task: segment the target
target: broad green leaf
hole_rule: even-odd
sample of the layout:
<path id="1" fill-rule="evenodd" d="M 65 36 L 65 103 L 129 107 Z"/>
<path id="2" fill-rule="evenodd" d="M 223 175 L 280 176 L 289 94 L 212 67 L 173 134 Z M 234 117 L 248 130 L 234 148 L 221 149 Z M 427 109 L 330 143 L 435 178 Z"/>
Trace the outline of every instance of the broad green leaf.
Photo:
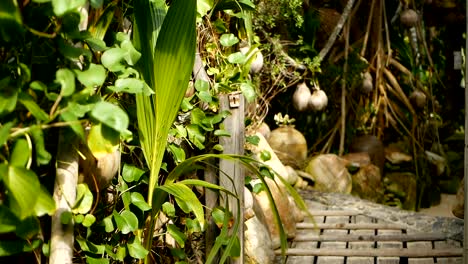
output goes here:
<path id="1" fill-rule="evenodd" d="M 199 16 L 202 17 L 206 15 L 207 15 L 208 11 L 213 7 L 214 1 L 212 0 L 197 0 L 197 11 Z"/>
<path id="2" fill-rule="evenodd" d="M 235 64 L 241 64 L 245 63 L 246 59 L 246 57 L 243 53 L 239 52 L 237 52 L 229 55 L 227 59 L 230 63 Z"/>
<path id="3" fill-rule="evenodd" d="M 106 252 L 112 259 L 123 262 L 127 254 L 127 250 L 125 246 L 118 246 L 115 253 L 114 252 L 114 247 L 113 247 L 110 245 L 106 245 Z"/>
<path id="4" fill-rule="evenodd" d="M 26 167 L 30 161 L 30 160 L 32 156 L 32 149 L 27 140 L 22 138 L 16 141 L 12 152 L 10 157 L 9 164 L 12 166 L 22 167 Z"/>
<path id="5" fill-rule="evenodd" d="M 149 252 L 149 251 L 144 248 L 141 244 L 139 239 L 134 238 L 130 243 L 127 243 L 127 247 L 129 252 L 129 255 L 134 258 L 141 259 L 146 257 Z"/>
<path id="6" fill-rule="evenodd" d="M 26 240 L 29 240 L 33 238 L 39 233 L 40 229 L 40 225 L 39 220 L 36 216 L 31 216 L 24 219 L 18 223 L 17 227 L 15 232 L 17 236 Z"/>
<path id="7" fill-rule="evenodd" d="M 256 93 L 254 87 L 249 83 L 243 83 L 240 85 L 240 89 L 242 92 L 247 101 L 248 102 L 250 103 L 254 101 L 256 97 Z"/>
<path id="8" fill-rule="evenodd" d="M 73 214 L 72 213 L 68 211 L 65 211 L 60 214 L 60 220 L 61 224 L 66 225 L 70 224 L 73 218 Z"/>
<path id="9" fill-rule="evenodd" d="M 190 141 L 195 144 L 196 147 L 200 149 L 204 149 L 206 147 L 202 144 L 205 142 L 205 137 L 203 133 L 201 131 L 199 126 L 194 124 L 191 124 L 186 127 L 189 138 Z"/>
<path id="10" fill-rule="evenodd" d="M 119 107 L 113 104 L 108 102 L 102 101 L 95 105 L 95 106 L 91 112 L 91 116 L 105 125 L 121 133 L 125 133 L 129 124 L 129 119 L 127 113 Z"/>
<path id="11" fill-rule="evenodd" d="M 107 156 L 109 154 L 113 153 L 119 149 L 120 137 L 119 133 L 113 129 L 106 126 L 102 125 L 102 123 L 97 123 L 99 124 L 92 125 L 87 138 L 87 144 L 90 150 L 94 157 L 98 158 Z"/>
<path id="12" fill-rule="evenodd" d="M 197 79 L 194 86 L 197 91 L 209 91 L 209 89 L 210 87 L 208 82 L 200 79 Z"/>
<path id="13" fill-rule="evenodd" d="M 70 12 L 77 12 L 77 9 L 82 6 L 86 3 L 86 0 L 52 0 L 52 4 L 54 13 L 58 16 L 63 16 L 65 13 Z"/>
<path id="14" fill-rule="evenodd" d="M 0 26 L 1 38 L 2 42 L 4 41 L 8 42 L 22 36 L 23 31 L 22 22 L 21 11 L 17 3 L 17 1 L 13 0 L 2 0 L 0 3 Z"/>
<path id="15" fill-rule="evenodd" d="M 56 71 L 56 82 L 60 84 L 61 86 L 61 94 L 66 97 L 71 95 L 74 93 L 75 89 L 75 78 L 74 74 L 71 70 L 63 68 Z"/>
<path id="16" fill-rule="evenodd" d="M 93 195 L 89 188 L 87 184 L 81 183 L 77 185 L 77 187 L 76 202 L 72 210 L 74 214 L 86 214 L 91 210 L 93 203 Z"/>
<path id="17" fill-rule="evenodd" d="M 108 86 L 107 88 L 115 92 L 123 92 L 128 93 L 137 94 L 141 93 L 147 96 L 155 93 L 151 90 L 151 89 L 144 81 L 134 78 L 120 78 L 115 81 L 115 85 L 113 86 Z"/>
<path id="18" fill-rule="evenodd" d="M 97 254 L 104 254 L 105 250 L 105 246 L 103 245 L 97 245 L 93 243 L 88 240 L 84 239 L 83 237 L 77 236 L 75 240 L 77 241 L 80 246 L 81 250 L 92 253 Z"/>
<path id="19" fill-rule="evenodd" d="M 264 160 L 264 162 L 269 160 L 271 159 L 271 155 L 270 151 L 266 150 L 262 150 L 260 153 L 260 157 L 263 162 Z"/>
<path id="20" fill-rule="evenodd" d="M 45 3 L 53 1 L 51 0 L 32 0 L 32 2 L 41 3 Z"/>
<path id="21" fill-rule="evenodd" d="M 193 192 L 187 185 L 180 183 L 167 183 L 163 185 L 158 187 L 156 187 L 172 195 L 179 200 L 178 201 L 179 206 L 180 206 L 179 202 L 183 202 L 194 214 L 202 227 L 203 230 L 205 223 L 203 207 L 201 203 L 197 197 Z"/>
<path id="22" fill-rule="evenodd" d="M 254 135 L 252 136 L 247 136 L 246 138 L 246 142 L 247 142 L 256 146 L 258 146 L 259 142 L 260 142 L 260 138 L 258 136 Z"/>
<path id="23" fill-rule="evenodd" d="M 219 137 L 223 136 L 230 137 L 231 135 L 229 131 L 219 129 L 214 131 L 214 135 Z"/>
<path id="24" fill-rule="evenodd" d="M 190 234 L 192 233 L 196 233 L 201 232 L 201 227 L 199 222 L 195 219 L 195 220 L 188 218 L 185 219 L 186 224 L 185 225 L 188 230 L 187 230 Z"/>
<path id="25" fill-rule="evenodd" d="M 137 167 L 136 166 L 125 163 L 123 166 L 122 171 L 122 176 L 125 181 L 128 182 L 138 181 L 145 172 Z"/>
<path id="26" fill-rule="evenodd" d="M 221 35 L 220 40 L 220 44 L 225 47 L 229 47 L 234 45 L 238 43 L 239 41 L 239 39 L 238 38 L 233 35 L 235 34 L 230 33 L 229 34 L 225 34 Z"/>
<path id="27" fill-rule="evenodd" d="M 11 77 L 7 77 L 0 80 L 0 116 L 7 114 L 11 112 L 15 109 L 17 101 L 18 94 L 18 90 L 10 84 L 11 80 Z"/>
<path id="28" fill-rule="evenodd" d="M 88 69 L 84 71 L 74 70 L 75 74 L 76 74 L 77 78 L 84 86 L 89 87 L 102 86 L 106 78 L 106 72 L 105 68 L 101 65 L 99 65 L 91 63 Z"/>
<path id="29" fill-rule="evenodd" d="M 78 215 L 74 215 L 73 218 L 76 224 L 80 224 L 82 223 L 84 219 L 84 215 L 80 214 L 76 214 Z"/>
<path id="30" fill-rule="evenodd" d="M 162 205 L 162 209 L 165 214 L 169 217 L 175 217 L 175 208 L 173 204 L 169 202 L 166 202 Z"/>
<path id="31" fill-rule="evenodd" d="M 132 192 L 131 195 L 131 203 L 138 207 L 139 208 L 143 211 L 146 211 L 151 209 L 151 208 L 145 200 L 143 196 L 140 193 L 136 192 Z"/>
<path id="32" fill-rule="evenodd" d="M 88 38 L 85 40 L 88 45 L 92 50 L 100 52 L 103 52 L 108 49 L 105 42 L 101 39 L 97 38 Z M 102 19 L 102 16 L 101 17 Z"/>
<path id="33" fill-rule="evenodd" d="M 111 215 L 107 217 L 102 220 L 102 224 L 100 225 L 103 225 L 105 229 L 106 232 L 108 233 L 113 232 L 115 228 L 112 220 L 112 215 Z"/>
<path id="34" fill-rule="evenodd" d="M 86 263 L 89 264 L 108 264 L 110 263 L 110 259 L 106 258 L 95 258 L 88 256 L 86 256 Z"/>
<path id="35" fill-rule="evenodd" d="M 36 216 L 51 215 L 55 212 L 56 206 L 55 202 L 52 197 L 48 192 L 45 187 L 41 185 L 39 190 L 37 194 L 36 195 L 37 202 L 34 207 L 35 213 Z"/>
<path id="36" fill-rule="evenodd" d="M 201 91 L 197 93 L 196 93 L 198 98 L 202 101 L 206 103 L 211 103 L 212 101 L 212 97 L 210 92 L 208 91 Z"/>
<path id="37" fill-rule="evenodd" d="M 74 132 L 77 135 L 82 139 L 84 139 L 84 129 L 80 122 L 78 122 L 78 117 L 71 111 L 65 111 L 60 114 L 61 119 L 62 119 L 67 122 L 68 122 L 72 123 L 70 125 L 71 128 Z"/>
<path id="38" fill-rule="evenodd" d="M 18 211 L 13 212 L 21 219 L 23 219 L 34 214 L 34 209 L 37 202 L 37 192 L 40 188 L 40 184 L 36 175 L 33 171 L 21 167 L 11 166 L 11 164 L 8 168 L 8 173 L 3 178 L 5 185 L 9 191 L 9 198 L 14 200 L 14 201 L 18 207 Z"/>
<path id="39" fill-rule="evenodd" d="M 0 234 L 3 233 L 14 232 L 19 221 L 17 217 L 11 212 L 9 208 L 3 205 L 0 205 L 0 219 L 2 219 L 0 222 Z"/>
<path id="40" fill-rule="evenodd" d="M 124 50 L 120 48 L 111 48 L 103 53 L 101 57 L 101 61 L 103 66 L 107 68 L 109 71 L 114 72 L 122 71 L 126 68 L 125 67 L 122 63 L 127 52 Z"/>
<path id="41" fill-rule="evenodd" d="M 138 228 L 138 219 L 135 214 L 128 210 L 124 210 L 119 214 L 115 211 L 114 210 L 113 216 L 115 221 L 117 225 L 117 228 L 121 230 L 122 234 L 127 234 L 134 231 Z"/>
<path id="42" fill-rule="evenodd" d="M 10 133 L 10 129 L 14 126 L 14 123 L 12 122 L 7 122 L 9 123 L 1 124 L 0 125 L 0 147 L 4 145 L 7 141 Z"/>
<path id="43" fill-rule="evenodd" d="M 83 60 L 90 61 L 93 55 L 90 50 L 80 47 L 74 46 L 66 40 L 62 38 L 58 38 L 58 47 L 59 51 L 62 55 L 73 63 L 82 62 Z M 80 17 L 78 13 L 73 14 L 75 15 L 68 15 L 65 17 L 72 21 L 66 21 L 70 23 L 69 30 L 74 31 L 75 34 L 78 34 L 78 26 Z M 70 25 L 74 23 L 74 27 Z"/>
<path id="44" fill-rule="evenodd" d="M 41 165 L 45 165 L 49 163 L 52 157 L 52 155 L 46 150 L 44 140 L 43 130 L 38 126 L 33 126 L 30 131 L 31 135 L 32 136 L 35 149 L 36 159 L 37 164 Z"/>
<path id="45" fill-rule="evenodd" d="M 167 227 L 167 231 L 176 241 L 183 249 L 185 246 L 185 242 L 187 239 L 186 235 L 182 232 L 181 232 L 179 228 L 173 224 L 169 224 Z"/>
<path id="46" fill-rule="evenodd" d="M 49 119 L 49 115 L 43 110 L 40 107 L 34 100 L 33 97 L 26 93 L 22 92 L 20 92 L 18 96 L 18 98 L 19 102 L 25 106 L 28 110 L 37 120 L 42 121 L 48 121 Z"/>
<path id="47" fill-rule="evenodd" d="M 0 257 L 4 257 L 13 255 L 24 252 L 29 252 L 33 250 L 29 244 L 28 245 L 29 241 L 17 239 L 13 240 L 13 239 L 9 240 L 4 239 L 0 240 Z"/>
<path id="48" fill-rule="evenodd" d="M 175 162 L 178 163 L 183 162 L 181 161 L 185 160 L 185 153 L 184 149 L 174 144 L 169 144 L 168 147 L 170 151 L 173 155 Z"/>
<path id="49" fill-rule="evenodd" d="M 94 215 L 90 214 L 86 214 L 84 217 L 84 219 L 82 223 L 84 227 L 88 227 L 92 226 L 95 222 L 96 221 L 96 217 Z"/>
<path id="50" fill-rule="evenodd" d="M 135 65 L 140 58 L 141 57 L 141 53 L 136 50 L 126 34 L 123 35 L 127 37 L 127 39 L 123 41 L 122 41 L 120 45 L 122 49 L 126 51 L 124 58 L 127 63 L 128 64 L 133 66 L 134 65 Z"/>
<path id="51" fill-rule="evenodd" d="M 47 86 L 43 83 L 40 81 L 33 81 L 32 83 L 31 81 L 30 88 L 34 90 L 46 92 L 47 90 Z"/>

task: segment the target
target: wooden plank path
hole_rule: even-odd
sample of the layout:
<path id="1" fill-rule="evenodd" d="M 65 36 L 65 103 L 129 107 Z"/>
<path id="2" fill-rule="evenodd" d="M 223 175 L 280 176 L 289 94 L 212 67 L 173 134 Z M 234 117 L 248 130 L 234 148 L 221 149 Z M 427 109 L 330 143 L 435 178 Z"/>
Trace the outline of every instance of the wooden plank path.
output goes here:
<path id="1" fill-rule="evenodd" d="M 443 232 L 426 232 L 397 223 L 370 216 L 356 210 L 343 209 L 339 211 L 335 208 L 331 209 L 322 203 L 306 200 L 315 221 L 307 217 L 304 222 L 297 224 L 297 235 L 290 243 L 287 251 L 286 264 L 380 264 L 407 263 L 411 264 L 442 263 L 462 263 L 462 243 L 449 237 Z M 276 250 L 276 254 L 280 255 L 280 250 Z M 281 260 L 278 255 L 277 264 Z"/>

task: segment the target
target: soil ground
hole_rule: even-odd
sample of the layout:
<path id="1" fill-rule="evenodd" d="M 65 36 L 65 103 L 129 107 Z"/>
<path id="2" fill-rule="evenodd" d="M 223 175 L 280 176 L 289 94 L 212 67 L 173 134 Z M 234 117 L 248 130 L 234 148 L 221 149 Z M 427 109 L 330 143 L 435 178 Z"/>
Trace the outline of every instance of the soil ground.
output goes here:
<path id="1" fill-rule="evenodd" d="M 432 216 L 434 216 L 455 217 L 452 213 L 452 208 L 453 206 L 456 202 L 456 195 L 454 194 L 442 194 L 441 197 L 441 201 L 439 205 L 433 206 L 429 208 L 425 208 L 420 210 L 421 213 Z"/>

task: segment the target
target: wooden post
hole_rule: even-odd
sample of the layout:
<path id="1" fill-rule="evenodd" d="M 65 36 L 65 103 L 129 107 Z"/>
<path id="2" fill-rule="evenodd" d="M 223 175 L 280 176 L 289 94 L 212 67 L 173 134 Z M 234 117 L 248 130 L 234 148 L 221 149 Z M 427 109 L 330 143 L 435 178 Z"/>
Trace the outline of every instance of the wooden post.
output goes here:
<path id="1" fill-rule="evenodd" d="M 214 221 L 211 216 L 212 209 L 218 205 L 218 194 L 210 189 L 206 188 L 205 191 L 205 203 L 207 210 L 206 214 L 208 214 L 208 224 L 205 235 L 205 253 L 207 257 L 209 255 L 214 244 L 217 234 L 218 227 Z M 214 184 L 218 184 L 218 178 L 215 168 L 211 166 L 207 166 L 204 172 L 204 180 Z M 215 160 L 211 158 L 208 162 L 214 166 Z"/>
<path id="2" fill-rule="evenodd" d="M 223 206 L 227 198 L 229 207 L 235 218 L 236 223 L 239 223 L 239 228 L 237 233 L 240 243 L 240 257 L 231 260 L 231 263 L 244 263 L 244 243 L 243 214 L 244 196 L 243 192 L 244 188 L 245 177 L 243 168 L 238 162 L 234 162 L 221 159 L 220 162 L 220 185 L 233 193 L 237 194 L 240 200 L 240 209 L 238 207 L 236 198 L 222 194 L 220 202 Z M 239 92 L 232 92 L 234 93 L 220 95 L 220 111 L 228 110 L 232 113 L 223 121 L 224 129 L 230 133 L 231 137 L 220 137 L 220 143 L 223 147 L 223 154 L 231 154 L 244 155 L 244 127 L 244 96 Z M 235 216 L 240 213 L 239 219 Z"/>

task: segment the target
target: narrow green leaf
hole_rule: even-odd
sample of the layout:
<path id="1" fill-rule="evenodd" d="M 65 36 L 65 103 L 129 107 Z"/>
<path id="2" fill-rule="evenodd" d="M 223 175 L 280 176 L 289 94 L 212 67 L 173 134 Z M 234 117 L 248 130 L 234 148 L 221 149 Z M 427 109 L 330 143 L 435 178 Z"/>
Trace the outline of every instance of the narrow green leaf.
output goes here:
<path id="1" fill-rule="evenodd" d="M 96 104 L 91 112 L 91 116 L 97 120 L 101 122 L 107 126 L 121 133 L 125 133 L 129 124 L 129 119 L 127 113 L 119 107 L 111 103 L 103 101 Z"/>
<path id="2" fill-rule="evenodd" d="M 173 224 L 169 224 L 167 227 L 167 229 L 168 233 L 172 236 L 181 247 L 182 248 L 186 247 L 185 246 L 185 242 L 187 239 L 186 235 L 182 232 L 181 232 L 179 228 Z"/>
<path id="3" fill-rule="evenodd" d="M 33 97 L 26 93 L 22 92 L 20 92 L 18 96 L 18 98 L 19 102 L 25 106 L 28 110 L 37 120 L 42 121 L 48 121 L 49 117 L 47 113 L 43 110 L 40 107 L 34 100 Z"/>
<path id="4" fill-rule="evenodd" d="M 75 89 L 75 78 L 74 74 L 71 70 L 67 69 L 58 69 L 56 73 L 56 82 L 60 84 L 61 86 L 61 94 L 66 97 L 71 95 L 74 93 Z"/>
<path id="5" fill-rule="evenodd" d="M 30 131 L 32 136 L 35 149 L 36 159 L 37 164 L 42 165 L 48 164 L 50 161 L 52 157 L 52 155 L 46 150 L 44 140 L 43 130 L 38 126 L 33 126 Z"/>

